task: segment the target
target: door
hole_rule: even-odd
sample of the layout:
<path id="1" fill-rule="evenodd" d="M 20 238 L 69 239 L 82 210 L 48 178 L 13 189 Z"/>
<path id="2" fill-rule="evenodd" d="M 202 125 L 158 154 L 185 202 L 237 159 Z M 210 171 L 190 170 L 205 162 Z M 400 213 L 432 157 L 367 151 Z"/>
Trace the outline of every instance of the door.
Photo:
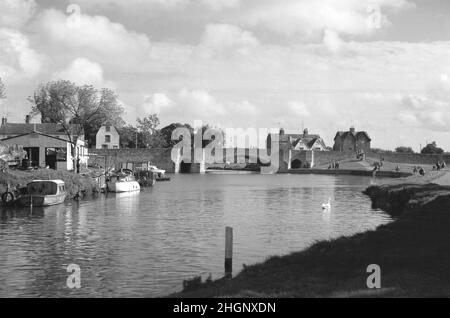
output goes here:
<path id="1" fill-rule="evenodd" d="M 26 151 L 28 160 L 28 166 L 32 167 L 36 167 L 39 166 L 39 147 L 24 147 L 23 149 Z"/>

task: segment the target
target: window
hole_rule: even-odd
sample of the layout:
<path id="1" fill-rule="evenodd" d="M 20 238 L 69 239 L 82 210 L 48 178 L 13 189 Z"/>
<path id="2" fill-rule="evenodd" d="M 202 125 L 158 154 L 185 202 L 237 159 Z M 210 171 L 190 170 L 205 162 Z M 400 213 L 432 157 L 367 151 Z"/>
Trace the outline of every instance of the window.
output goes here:
<path id="1" fill-rule="evenodd" d="M 118 149 L 119 148 L 116 144 L 115 146 L 114 144 L 113 149 Z"/>
<path id="2" fill-rule="evenodd" d="M 106 132 L 110 132 L 110 127 L 108 124 L 106 127 Z"/>
<path id="3" fill-rule="evenodd" d="M 106 143 L 110 143 L 111 141 L 111 136 L 109 135 L 105 135 L 105 141 Z"/>
<path id="4" fill-rule="evenodd" d="M 108 145 L 103 144 L 102 147 L 102 149 L 108 149 Z"/>

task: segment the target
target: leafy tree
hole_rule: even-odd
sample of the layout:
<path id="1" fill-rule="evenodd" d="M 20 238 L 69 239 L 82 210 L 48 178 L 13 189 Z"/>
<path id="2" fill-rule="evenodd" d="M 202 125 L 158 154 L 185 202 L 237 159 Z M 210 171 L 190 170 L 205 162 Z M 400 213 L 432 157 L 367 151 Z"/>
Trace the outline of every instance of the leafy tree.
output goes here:
<path id="1" fill-rule="evenodd" d="M 173 123 L 167 126 L 166 126 L 159 130 L 159 132 L 161 140 L 161 148 L 170 148 L 179 142 L 176 140 L 172 140 L 172 134 L 175 129 L 183 127 L 188 128 L 191 132 L 192 135 L 193 129 L 189 124 Z"/>
<path id="2" fill-rule="evenodd" d="M 414 153 L 414 150 L 410 147 L 400 146 L 395 149 L 395 152 L 400 153 L 410 153 L 410 154 Z"/>
<path id="3" fill-rule="evenodd" d="M 137 120 L 137 124 L 138 122 L 137 128 L 142 135 L 143 143 L 147 148 L 149 147 L 151 143 L 157 128 L 159 126 L 160 122 L 159 118 L 158 118 L 157 114 L 152 114 L 140 119 L 139 117 Z"/>
<path id="4" fill-rule="evenodd" d="M 2 83 L 2 78 L 0 78 L 0 99 L 5 99 L 6 97 L 6 88 L 3 82 Z"/>
<path id="5" fill-rule="evenodd" d="M 138 147 L 142 147 L 143 146 L 138 141 L 142 141 L 142 138 L 137 128 L 131 125 L 127 125 L 118 129 L 118 132 L 120 136 L 120 142 L 121 148 L 136 148 L 136 142 L 138 142 L 138 143 Z"/>
<path id="6" fill-rule="evenodd" d="M 31 115 L 40 114 L 42 123 L 58 123 L 63 127 L 68 137 L 71 144 L 75 147 L 77 135 L 84 133 L 90 145 L 95 144 L 95 136 L 100 126 L 106 122 L 117 127 L 123 126 L 124 122 L 121 117 L 124 112 L 123 108 L 119 104 L 117 95 L 112 91 L 108 89 L 103 89 L 99 90 L 90 85 L 78 86 L 70 81 L 60 80 L 40 85 L 29 100 L 32 105 Z M 69 126 L 71 124 L 79 124 L 76 126 Z M 74 131 L 74 127 L 79 131 Z"/>
<path id="7" fill-rule="evenodd" d="M 437 145 L 435 141 L 433 141 L 433 142 L 426 145 L 421 151 L 422 154 L 443 154 L 444 152 L 445 151 L 441 148 L 437 147 Z"/>

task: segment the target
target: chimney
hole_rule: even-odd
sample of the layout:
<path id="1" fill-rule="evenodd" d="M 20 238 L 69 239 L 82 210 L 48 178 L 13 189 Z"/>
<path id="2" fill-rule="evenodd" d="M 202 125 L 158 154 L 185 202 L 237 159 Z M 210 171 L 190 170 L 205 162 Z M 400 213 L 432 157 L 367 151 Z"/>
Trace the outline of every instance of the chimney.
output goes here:
<path id="1" fill-rule="evenodd" d="M 354 127 L 350 127 L 350 132 L 354 134 L 355 132 L 355 128 Z"/>
<path id="2" fill-rule="evenodd" d="M 303 131 L 303 135 L 305 136 L 309 134 L 309 132 L 307 128 L 306 127 Z"/>
<path id="3" fill-rule="evenodd" d="M 26 115 L 25 119 L 25 123 L 28 124 L 30 123 L 30 115 Z"/>
<path id="4" fill-rule="evenodd" d="M 284 128 L 280 128 L 279 136 L 280 135 L 284 135 L 285 133 Z"/>
<path id="5" fill-rule="evenodd" d="M 7 117 L 2 117 L 2 123 L 1 124 L 2 126 L 6 124 L 7 122 Z"/>

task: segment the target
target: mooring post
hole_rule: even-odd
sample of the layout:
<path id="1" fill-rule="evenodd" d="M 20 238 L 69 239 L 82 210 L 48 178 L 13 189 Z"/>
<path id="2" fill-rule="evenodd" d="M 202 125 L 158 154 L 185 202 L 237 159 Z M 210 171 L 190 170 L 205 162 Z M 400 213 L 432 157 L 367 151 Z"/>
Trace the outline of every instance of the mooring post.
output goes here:
<path id="1" fill-rule="evenodd" d="M 225 277 L 231 277 L 232 275 L 232 264 L 233 244 L 233 228 L 231 227 L 226 227 L 225 230 Z"/>

